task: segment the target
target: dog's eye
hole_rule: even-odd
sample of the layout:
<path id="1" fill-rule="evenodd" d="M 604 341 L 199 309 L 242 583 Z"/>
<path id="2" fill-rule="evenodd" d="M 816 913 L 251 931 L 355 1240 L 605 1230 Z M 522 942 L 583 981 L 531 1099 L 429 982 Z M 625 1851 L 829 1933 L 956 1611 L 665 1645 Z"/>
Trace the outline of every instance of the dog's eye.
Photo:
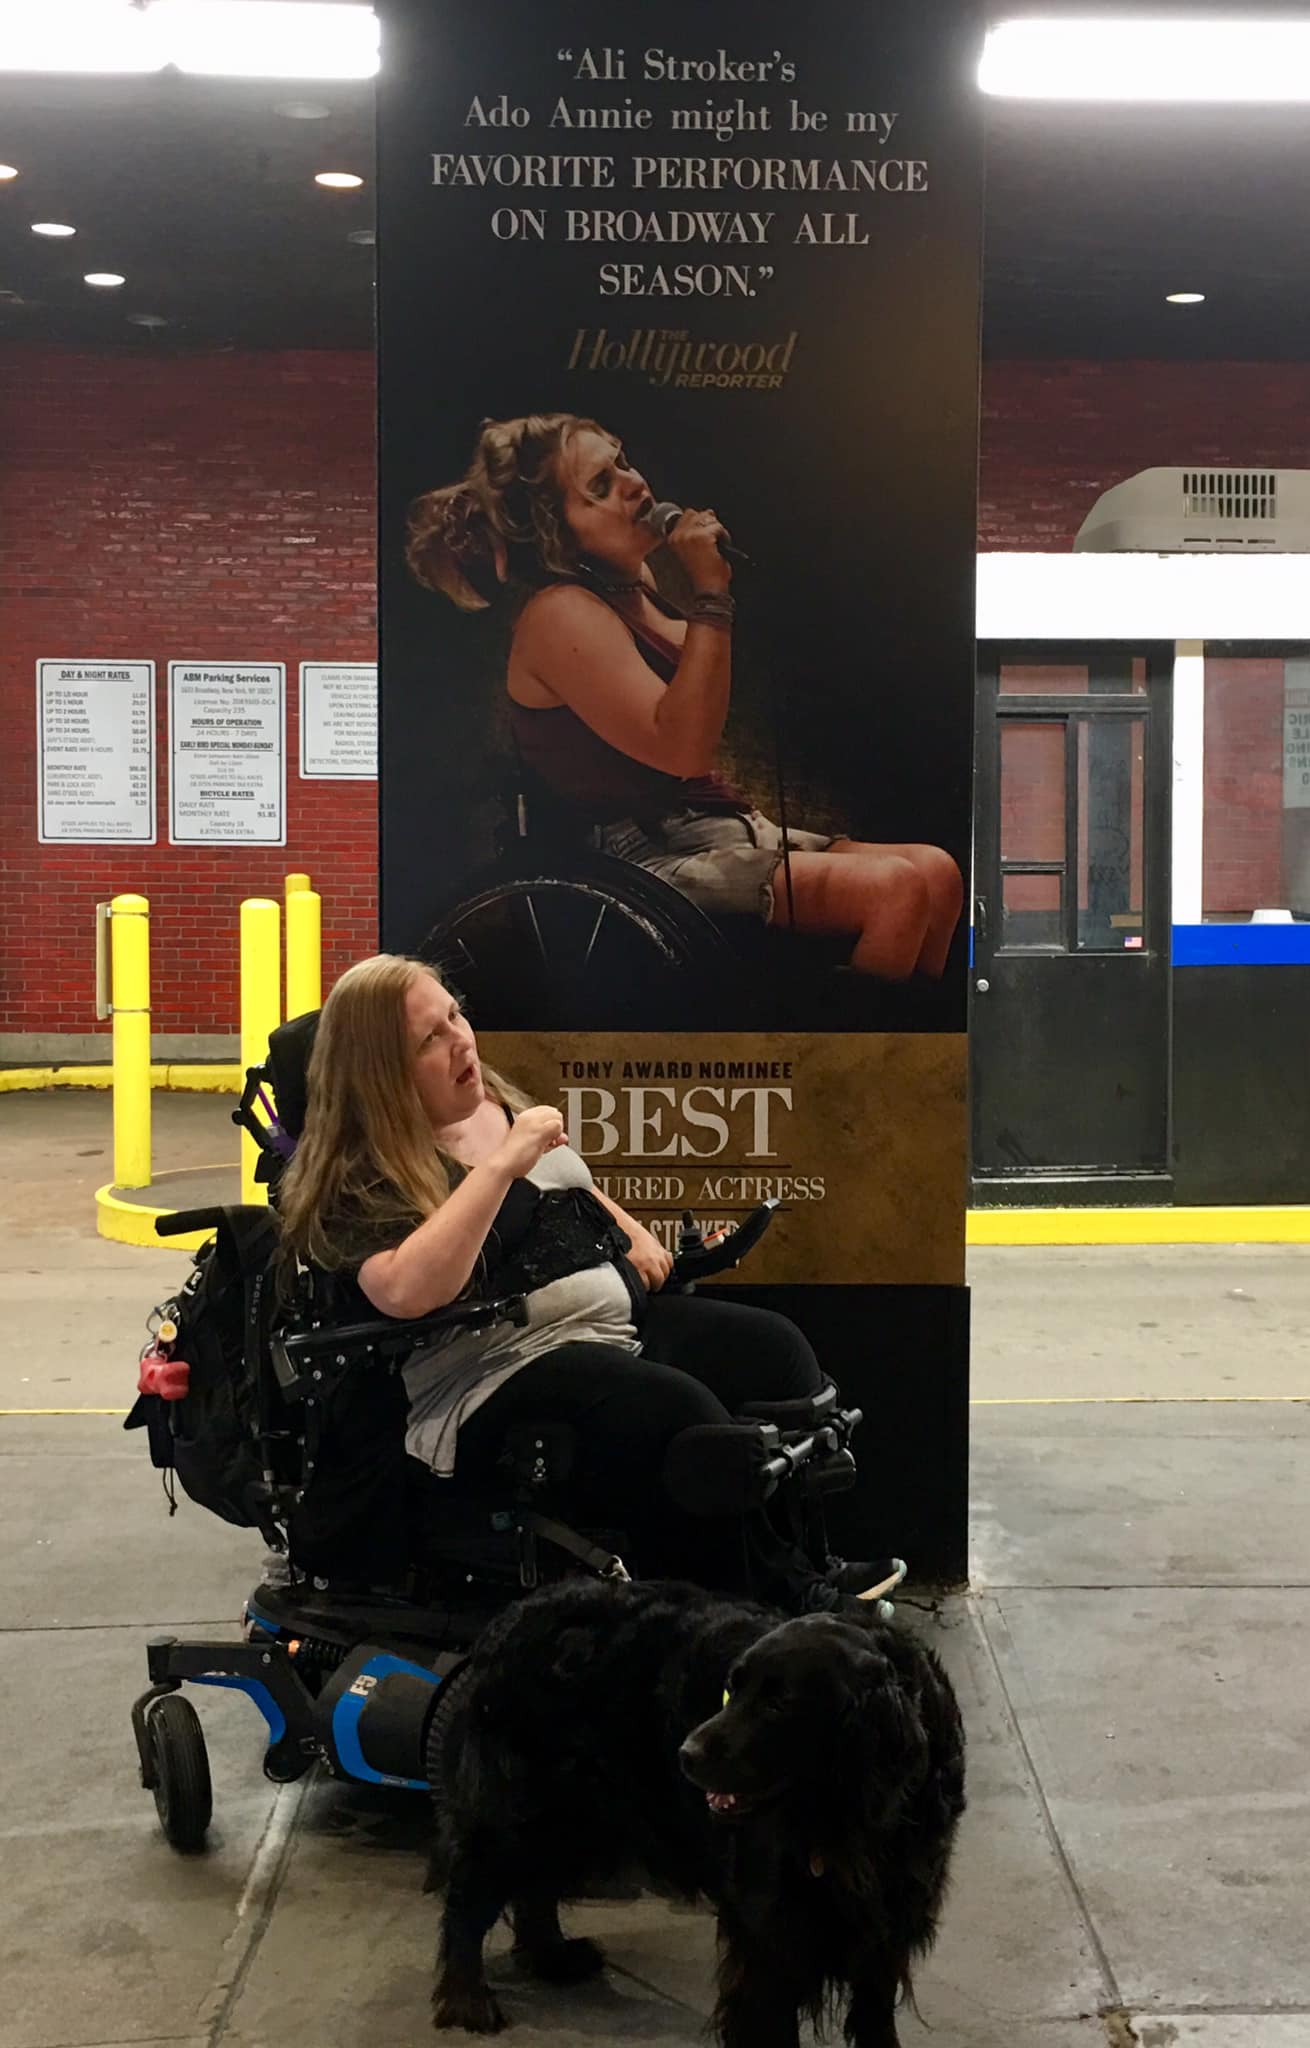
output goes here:
<path id="1" fill-rule="evenodd" d="M 722 1697 L 722 1705 L 725 1709 L 729 1704 L 731 1697 L 731 1693 L 729 1688 L 725 1687 Z"/>

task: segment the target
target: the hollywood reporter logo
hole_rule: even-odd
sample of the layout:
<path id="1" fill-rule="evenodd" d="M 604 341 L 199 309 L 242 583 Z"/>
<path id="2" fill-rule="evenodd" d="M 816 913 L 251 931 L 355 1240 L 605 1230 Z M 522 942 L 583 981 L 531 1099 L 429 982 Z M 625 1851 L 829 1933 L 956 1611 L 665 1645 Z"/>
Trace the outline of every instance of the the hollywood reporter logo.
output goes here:
<path id="1" fill-rule="evenodd" d="M 795 331 L 773 340 L 743 341 L 696 340 L 684 330 L 636 329 L 621 337 L 601 327 L 577 329 L 567 361 L 568 370 L 589 373 L 627 373 L 639 375 L 658 388 L 733 390 L 781 390 L 792 364 L 798 336 Z"/>

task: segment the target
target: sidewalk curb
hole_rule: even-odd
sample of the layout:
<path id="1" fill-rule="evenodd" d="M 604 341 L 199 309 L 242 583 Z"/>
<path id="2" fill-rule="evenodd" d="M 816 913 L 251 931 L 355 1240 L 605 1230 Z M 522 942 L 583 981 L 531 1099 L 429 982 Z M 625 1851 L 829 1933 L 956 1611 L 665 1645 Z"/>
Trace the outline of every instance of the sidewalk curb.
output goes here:
<path id="1" fill-rule="evenodd" d="M 974 1209 L 967 1216 L 967 1243 L 972 1249 L 981 1247 L 1208 1245 L 1310 1244 L 1310 1206 L 1216 1207 L 1084 1209 Z"/>
<path id="2" fill-rule="evenodd" d="M 150 1086 L 158 1090 L 240 1095 L 243 1079 L 242 1070 L 238 1065 L 217 1062 L 152 1064 L 150 1071 Z M 0 1069 L 0 1092 L 43 1091 L 60 1088 L 88 1088 L 109 1090 L 112 1086 L 113 1071 L 111 1066 L 73 1065 Z"/>

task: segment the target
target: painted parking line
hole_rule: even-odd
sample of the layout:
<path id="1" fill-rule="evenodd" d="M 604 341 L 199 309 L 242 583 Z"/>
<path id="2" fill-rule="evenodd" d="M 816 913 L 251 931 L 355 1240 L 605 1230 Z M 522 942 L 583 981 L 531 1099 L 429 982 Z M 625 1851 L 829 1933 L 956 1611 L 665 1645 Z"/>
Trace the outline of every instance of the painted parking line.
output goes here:
<path id="1" fill-rule="evenodd" d="M 969 1402 L 970 1408 L 1010 1408 L 1033 1407 L 1127 1405 L 1189 1406 L 1198 1405 L 1310 1405 L 1310 1392 L 1303 1394 L 1220 1395 L 1206 1394 L 1166 1396 L 1149 1395 L 1105 1396 L 1078 1395 L 1058 1397 L 974 1397 Z M 74 1408 L 14 1407 L 0 1409 L 0 1419 L 87 1417 L 124 1418 L 129 1411 L 124 1408 Z"/>

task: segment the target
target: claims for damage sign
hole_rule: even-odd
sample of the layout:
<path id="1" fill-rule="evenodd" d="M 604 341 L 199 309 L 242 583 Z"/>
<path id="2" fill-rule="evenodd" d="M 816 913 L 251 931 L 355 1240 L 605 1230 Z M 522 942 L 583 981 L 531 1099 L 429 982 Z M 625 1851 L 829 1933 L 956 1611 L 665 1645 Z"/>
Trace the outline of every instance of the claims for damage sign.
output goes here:
<path id="1" fill-rule="evenodd" d="M 463 994 L 480 1033 L 505 1034 L 500 1063 L 564 1106 L 594 1168 L 681 1183 L 677 1201 L 714 1217 L 749 1204 L 755 1181 L 786 1183 L 790 1216 L 759 1256 L 771 1279 L 958 1278 L 958 1256 L 924 1220 L 930 1190 L 953 1246 L 962 1238 L 963 1048 L 971 753 L 981 139 L 974 71 L 982 27 L 973 0 L 834 0 L 802 23 L 785 0 L 716 5 L 670 0 L 654 15 L 640 0 L 563 0 L 546 11 L 503 0 L 382 0 L 389 59 L 380 81 L 382 903 L 384 944 L 425 954 Z M 735 1097 L 723 1063 L 792 1061 L 783 1096 Z M 633 1194 L 629 1207 L 668 1221 L 677 1203 Z M 637 1073 L 637 1041 L 666 1073 Z"/>

